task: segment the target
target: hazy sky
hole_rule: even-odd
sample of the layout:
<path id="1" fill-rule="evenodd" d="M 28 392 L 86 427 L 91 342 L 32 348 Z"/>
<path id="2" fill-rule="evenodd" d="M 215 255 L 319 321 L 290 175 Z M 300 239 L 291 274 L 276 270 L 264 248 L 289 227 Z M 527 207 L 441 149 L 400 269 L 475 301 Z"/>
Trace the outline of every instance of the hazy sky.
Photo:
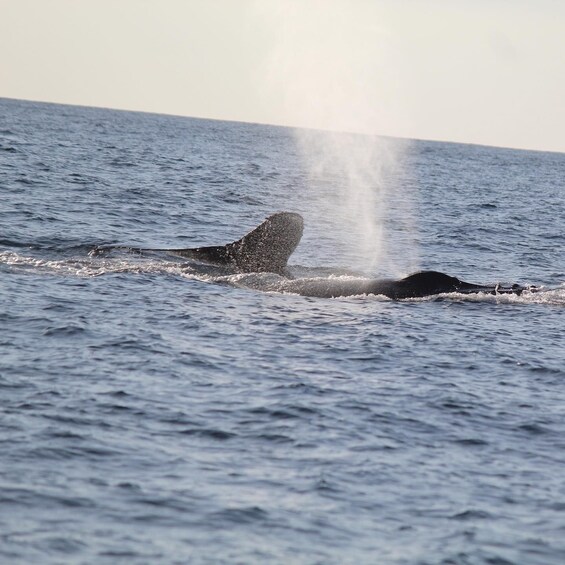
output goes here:
<path id="1" fill-rule="evenodd" d="M 565 152 L 565 0 L 53 0 L 0 0 L 0 96 L 213 118 L 357 131 L 413 138 L 447 140 Z"/>

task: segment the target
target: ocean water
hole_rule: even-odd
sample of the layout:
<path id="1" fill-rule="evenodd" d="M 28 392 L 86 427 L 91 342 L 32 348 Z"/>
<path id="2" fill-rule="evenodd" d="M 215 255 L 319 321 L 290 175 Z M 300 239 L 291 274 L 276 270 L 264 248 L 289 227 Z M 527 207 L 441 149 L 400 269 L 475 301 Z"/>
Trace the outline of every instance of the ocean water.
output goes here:
<path id="1" fill-rule="evenodd" d="M 0 99 L 0 562 L 12 564 L 218 563 L 563 565 L 565 555 L 565 155 L 423 141 L 368 140 L 370 161 L 353 178 L 369 179 L 362 194 L 348 194 L 344 168 L 318 167 L 326 134 L 273 127 Z M 400 275 L 416 268 L 437 269 L 473 282 L 515 282 L 542 286 L 541 292 L 519 296 L 449 295 L 399 302 L 376 296 L 316 300 L 285 292 L 284 282 L 263 274 L 217 276 L 167 254 L 91 253 L 97 245 L 173 248 L 226 243 L 237 239 L 278 209 L 302 213 L 305 220 L 305 236 L 289 263 L 300 273 L 316 267 L 316 276 L 341 276 L 340 268 L 355 268 L 370 276 Z M 343 211 L 355 199 L 375 214 L 378 252 L 366 263 L 352 244 L 368 230 L 349 224 Z M 347 135 L 339 159 L 357 150 Z M 308 139 L 318 152 L 307 152 Z"/>

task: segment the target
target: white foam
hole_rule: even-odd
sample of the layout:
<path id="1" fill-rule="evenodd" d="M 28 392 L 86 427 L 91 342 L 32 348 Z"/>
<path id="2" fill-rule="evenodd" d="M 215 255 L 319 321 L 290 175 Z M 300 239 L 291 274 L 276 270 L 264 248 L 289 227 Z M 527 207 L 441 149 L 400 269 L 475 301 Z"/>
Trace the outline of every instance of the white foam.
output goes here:
<path id="1" fill-rule="evenodd" d="M 86 278 L 119 273 L 144 274 L 166 274 L 178 276 L 191 280 L 224 284 L 264 292 L 270 292 L 300 295 L 300 290 L 303 285 L 322 283 L 326 281 L 338 282 L 357 281 L 367 281 L 367 277 L 342 274 L 312 277 L 305 276 L 294 279 L 289 279 L 273 273 L 254 273 L 220 274 L 201 271 L 186 263 L 143 257 L 129 257 L 49 260 L 20 254 L 10 251 L 0 251 L 0 263 L 22 271 L 67 276 L 86 277 Z M 504 304 L 532 304 L 565 305 L 565 283 L 559 287 L 551 289 L 541 289 L 534 292 L 526 290 L 521 295 L 480 293 L 474 294 L 450 293 L 440 294 L 422 298 L 404 299 L 413 302 L 426 302 L 440 299 L 461 302 Z M 361 294 L 354 296 L 375 300 L 391 300 L 383 295 Z"/>

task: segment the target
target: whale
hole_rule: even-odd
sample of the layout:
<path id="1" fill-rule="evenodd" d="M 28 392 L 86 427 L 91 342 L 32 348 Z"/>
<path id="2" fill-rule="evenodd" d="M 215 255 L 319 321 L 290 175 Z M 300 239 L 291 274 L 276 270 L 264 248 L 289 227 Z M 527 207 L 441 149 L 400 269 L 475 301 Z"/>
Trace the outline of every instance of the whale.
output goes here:
<path id="1" fill-rule="evenodd" d="M 288 212 L 279 212 L 270 216 L 258 226 L 240 239 L 226 245 L 179 249 L 160 249 L 172 254 L 206 263 L 210 263 L 233 269 L 236 272 L 246 273 L 257 272 L 267 272 L 289 277 L 288 262 L 289 258 L 298 245 L 302 237 L 304 225 L 303 219 L 298 213 Z"/>
<path id="2" fill-rule="evenodd" d="M 265 219 L 262 223 L 238 240 L 223 245 L 188 248 L 143 249 L 112 246 L 138 252 L 153 251 L 163 252 L 204 264 L 219 266 L 233 273 L 272 273 L 288 279 L 283 291 L 310 297 L 332 298 L 362 295 L 381 295 L 394 300 L 400 300 L 452 293 L 469 294 L 486 293 L 495 295 L 504 294 L 519 295 L 526 290 L 535 291 L 537 287 L 517 284 L 503 285 L 499 283 L 490 285 L 469 283 L 439 271 L 431 270 L 416 272 L 400 279 L 373 279 L 359 276 L 337 277 L 294 278 L 288 266 L 288 260 L 300 242 L 303 234 L 304 222 L 300 214 L 293 212 L 278 212 Z"/>

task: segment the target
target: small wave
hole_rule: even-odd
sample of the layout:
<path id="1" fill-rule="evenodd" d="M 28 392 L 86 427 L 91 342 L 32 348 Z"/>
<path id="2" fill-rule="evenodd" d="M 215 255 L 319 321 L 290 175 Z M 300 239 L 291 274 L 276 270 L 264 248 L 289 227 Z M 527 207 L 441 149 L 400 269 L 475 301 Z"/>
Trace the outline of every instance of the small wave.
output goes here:
<path id="1" fill-rule="evenodd" d="M 67 176 L 67 181 L 73 184 L 85 185 L 94 184 L 98 183 L 98 178 L 94 176 L 78 173 L 72 172 Z"/>
<path id="2" fill-rule="evenodd" d="M 216 429 L 188 428 L 177 432 L 183 435 L 194 436 L 205 438 L 210 438 L 216 440 L 223 441 L 228 440 L 236 436 L 236 434 L 222 430 Z"/>
<path id="3" fill-rule="evenodd" d="M 485 511 L 481 510 L 472 509 L 468 509 L 452 516 L 450 518 L 460 521 L 470 521 L 490 519 L 493 517 L 491 514 Z"/>
<path id="4" fill-rule="evenodd" d="M 294 439 L 286 435 L 280 434 L 276 434 L 272 433 L 270 434 L 266 433 L 264 434 L 260 434 L 256 436 L 252 436 L 257 439 L 278 444 L 294 443 Z"/>
<path id="5" fill-rule="evenodd" d="M 531 423 L 523 424 L 517 428 L 526 432 L 530 435 L 536 436 L 537 435 L 541 435 L 549 433 L 550 431 L 549 429 L 536 422 Z"/>
<path id="6" fill-rule="evenodd" d="M 4 247 L 20 248 L 21 247 L 29 247 L 29 245 L 23 242 L 13 240 L 5 239 L 0 239 L 0 245 Z"/>
<path id="7" fill-rule="evenodd" d="M 73 336 L 84 333 L 88 330 L 75 324 L 69 324 L 71 325 L 58 326 L 49 328 L 43 332 L 43 335 L 49 337 L 60 336 L 64 336 L 68 337 Z"/>
<path id="8" fill-rule="evenodd" d="M 221 523 L 225 522 L 225 523 L 237 525 L 253 523 L 259 521 L 265 521 L 268 517 L 268 512 L 257 506 L 251 506 L 253 507 L 228 508 L 214 513 L 214 518 Z"/>
<path id="9" fill-rule="evenodd" d="M 92 500 L 82 497 L 74 497 L 70 495 L 59 495 L 55 493 L 44 491 L 38 489 L 30 488 L 3 486 L 2 493 L 0 496 L 0 503 L 6 506 L 10 505 L 36 508 L 40 506 L 44 508 L 54 509 L 62 507 L 80 508 L 91 508 L 96 505 Z"/>
<path id="10" fill-rule="evenodd" d="M 130 273 L 135 274 L 172 274 L 180 276 L 191 276 L 180 263 L 138 259 L 137 260 L 117 258 L 113 259 L 64 259 L 60 260 L 46 259 L 21 254 L 11 251 L 0 251 L 0 266 L 4 265 L 17 271 L 24 272 L 40 272 L 48 274 L 83 277 L 90 278 L 110 274 Z"/>
<path id="11" fill-rule="evenodd" d="M 115 158 L 110 161 L 110 165 L 113 166 L 120 168 L 125 167 L 135 167 L 136 165 L 137 164 L 129 160 L 121 158 Z"/>
<path id="12" fill-rule="evenodd" d="M 463 438 L 454 440 L 454 443 L 466 447 L 471 447 L 484 446 L 489 445 L 489 442 L 483 439 L 477 438 Z"/>
<path id="13" fill-rule="evenodd" d="M 487 293 L 468 294 L 454 293 L 449 293 L 437 295 L 431 297 L 416 299 L 410 299 L 415 301 L 438 300 L 450 300 L 460 302 L 492 303 L 497 304 L 530 304 L 565 305 L 565 287 L 550 289 L 541 289 L 534 292 L 530 291 L 524 291 L 521 295 L 509 294 L 499 294 L 495 295 Z"/>
<path id="14" fill-rule="evenodd" d="M 18 249 L 24 248 L 34 252 L 53 252 L 67 256 L 74 255 L 83 255 L 88 254 L 94 249 L 103 248 L 105 244 L 95 243 L 79 243 L 74 240 L 57 239 L 56 237 L 45 240 L 40 239 L 33 242 L 13 239 L 0 239 L 0 246 L 7 248 Z"/>

